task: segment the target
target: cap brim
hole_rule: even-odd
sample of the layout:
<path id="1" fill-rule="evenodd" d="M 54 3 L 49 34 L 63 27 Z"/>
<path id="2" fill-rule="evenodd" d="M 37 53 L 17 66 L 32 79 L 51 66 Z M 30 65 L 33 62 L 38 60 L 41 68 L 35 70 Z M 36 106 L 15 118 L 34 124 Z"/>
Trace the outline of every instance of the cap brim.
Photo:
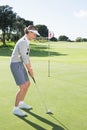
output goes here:
<path id="1" fill-rule="evenodd" d="M 34 33 L 39 36 L 40 36 L 40 35 L 37 30 L 29 30 L 29 31 Z"/>
<path id="2" fill-rule="evenodd" d="M 41 35 L 37 32 L 39 31 L 35 31 L 35 34 L 39 36 Z"/>

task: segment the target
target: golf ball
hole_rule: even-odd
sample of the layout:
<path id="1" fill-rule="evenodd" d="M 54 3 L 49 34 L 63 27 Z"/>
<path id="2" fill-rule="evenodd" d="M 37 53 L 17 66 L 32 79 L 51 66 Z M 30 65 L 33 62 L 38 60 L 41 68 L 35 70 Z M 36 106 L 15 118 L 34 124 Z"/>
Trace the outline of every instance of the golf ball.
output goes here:
<path id="1" fill-rule="evenodd" d="M 49 108 L 47 112 L 51 112 L 51 110 Z"/>

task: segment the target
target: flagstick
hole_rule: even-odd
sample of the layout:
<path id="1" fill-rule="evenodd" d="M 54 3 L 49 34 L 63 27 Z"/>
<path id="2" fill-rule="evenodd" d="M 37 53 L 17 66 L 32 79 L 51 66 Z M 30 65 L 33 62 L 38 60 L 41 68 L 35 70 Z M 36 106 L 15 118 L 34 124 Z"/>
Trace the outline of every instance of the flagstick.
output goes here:
<path id="1" fill-rule="evenodd" d="M 48 77 L 50 77 L 50 42 L 48 42 Z"/>
<path id="2" fill-rule="evenodd" d="M 53 32 L 52 32 L 48 30 L 48 77 L 50 77 L 50 41 L 49 40 L 54 36 Z"/>

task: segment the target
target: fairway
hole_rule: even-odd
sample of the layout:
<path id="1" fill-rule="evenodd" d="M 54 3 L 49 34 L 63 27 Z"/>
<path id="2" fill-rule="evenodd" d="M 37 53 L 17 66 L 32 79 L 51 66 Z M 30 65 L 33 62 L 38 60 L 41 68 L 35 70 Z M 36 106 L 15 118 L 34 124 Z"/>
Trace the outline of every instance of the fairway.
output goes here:
<path id="1" fill-rule="evenodd" d="M 32 43 L 31 46 L 31 61 L 36 81 L 41 93 L 42 97 L 45 101 L 47 106 L 53 113 L 53 115 L 49 115 L 47 114 L 41 101 L 37 90 L 31 78 L 30 77 L 31 83 L 31 85 L 25 99 L 26 103 L 32 106 L 34 108 L 31 110 L 25 112 L 28 116 L 24 118 L 20 118 L 12 114 L 13 109 L 14 105 L 15 95 L 18 89 L 18 88 L 15 83 L 9 68 L 10 61 L 10 57 L 12 50 L 12 48 L 0 48 L 0 130 L 87 130 L 87 43 L 81 42 L 83 43 L 56 42 L 50 42 L 50 57 L 48 57 L 48 43 Z M 48 77 L 48 60 L 50 60 L 50 77 Z"/>

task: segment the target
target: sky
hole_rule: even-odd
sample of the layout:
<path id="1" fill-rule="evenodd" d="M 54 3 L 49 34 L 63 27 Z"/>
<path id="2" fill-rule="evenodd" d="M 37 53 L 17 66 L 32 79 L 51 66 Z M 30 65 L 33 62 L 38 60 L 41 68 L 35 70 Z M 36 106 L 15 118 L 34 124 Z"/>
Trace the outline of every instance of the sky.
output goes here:
<path id="1" fill-rule="evenodd" d="M 71 40 L 75 40 L 78 37 L 87 38 L 87 0 L 52 0 L 0 0 L 0 6 L 4 5 L 8 5 L 13 8 L 12 10 L 18 15 L 22 18 L 27 19 L 25 20 L 30 20 L 34 22 L 34 25 L 39 25 L 37 24 L 45 25 L 49 28 L 48 29 L 54 33 L 54 36 L 58 38 L 60 35 L 64 35 L 69 37 Z"/>

